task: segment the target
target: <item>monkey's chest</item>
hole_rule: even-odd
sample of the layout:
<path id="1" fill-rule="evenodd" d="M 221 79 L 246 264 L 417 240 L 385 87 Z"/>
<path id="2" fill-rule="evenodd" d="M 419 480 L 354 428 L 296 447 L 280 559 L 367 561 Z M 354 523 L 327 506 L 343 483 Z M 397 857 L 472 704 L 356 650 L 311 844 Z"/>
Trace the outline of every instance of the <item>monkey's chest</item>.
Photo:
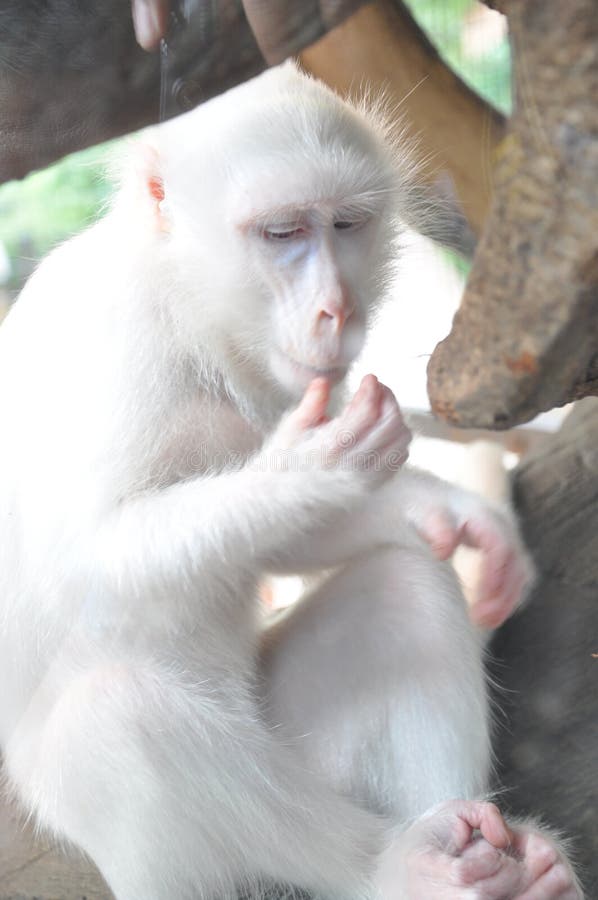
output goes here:
<path id="1" fill-rule="evenodd" d="M 262 445 L 264 434 L 249 423 L 232 407 L 224 403 L 214 404 L 201 399 L 188 404 L 173 417 L 170 427 L 163 429 L 158 452 L 154 462 L 154 475 L 162 482 L 172 483 L 191 478 L 238 469 Z"/>

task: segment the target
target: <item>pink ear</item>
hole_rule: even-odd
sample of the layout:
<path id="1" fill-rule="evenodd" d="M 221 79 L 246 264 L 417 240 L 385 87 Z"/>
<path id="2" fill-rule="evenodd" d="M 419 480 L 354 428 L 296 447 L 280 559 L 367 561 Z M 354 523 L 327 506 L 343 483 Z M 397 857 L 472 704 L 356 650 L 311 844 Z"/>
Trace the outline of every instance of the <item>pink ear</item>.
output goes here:
<path id="1" fill-rule="evenodd" d="M 161 159 L 157 148 L 144 140 L 134 145 L 134 152 L 130 155 L 131 165 L 131 177 L 130 182 L 136 202 L 139 204 L 139 208 L 145 210 L 158 229 L 162 231 L 168 231 L 168 224 L 163 211 L 163 203 L 166 192 L 161 167 Z"/>
<path id="2" fill-rule="evenodd" d="M 156 175 L 151 175 L 148 179 L 147 184 L 150 195 L 159 204 L 165 197 L 163 181 L 161 177 Z"/>

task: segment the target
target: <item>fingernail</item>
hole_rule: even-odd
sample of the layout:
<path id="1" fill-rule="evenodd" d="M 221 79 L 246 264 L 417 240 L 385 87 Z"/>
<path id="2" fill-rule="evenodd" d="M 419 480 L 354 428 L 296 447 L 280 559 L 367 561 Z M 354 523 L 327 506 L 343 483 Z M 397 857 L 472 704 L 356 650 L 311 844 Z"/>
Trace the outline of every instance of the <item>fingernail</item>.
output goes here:
<path id="1" fill-rule="evenodd" d="M 133 22 L 137 41 L 142 48 L 148 51 L 155 49 L 163 35 L 160 18 L 154 5 L 147 2 L 147 0 L 133 0 L 132 11 Z"/>

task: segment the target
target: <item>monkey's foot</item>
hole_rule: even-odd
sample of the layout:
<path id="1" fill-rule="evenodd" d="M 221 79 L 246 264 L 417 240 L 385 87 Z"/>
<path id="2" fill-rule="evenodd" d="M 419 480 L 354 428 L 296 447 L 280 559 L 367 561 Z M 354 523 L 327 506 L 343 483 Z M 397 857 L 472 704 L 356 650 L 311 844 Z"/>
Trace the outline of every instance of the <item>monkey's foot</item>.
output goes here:
<path id="1" fill-rule="evenodd" d="M 532 825 L 508 826 L 498 809 L 491 803 L 455 801 L 436 808 L 414 824 L 405 835 L 406 842 L 403 859 L 405 891 L 398 895 L 409 900 L 475 900 L 582 900 L 583 895 L 566 856 L 553 839 Z"/>

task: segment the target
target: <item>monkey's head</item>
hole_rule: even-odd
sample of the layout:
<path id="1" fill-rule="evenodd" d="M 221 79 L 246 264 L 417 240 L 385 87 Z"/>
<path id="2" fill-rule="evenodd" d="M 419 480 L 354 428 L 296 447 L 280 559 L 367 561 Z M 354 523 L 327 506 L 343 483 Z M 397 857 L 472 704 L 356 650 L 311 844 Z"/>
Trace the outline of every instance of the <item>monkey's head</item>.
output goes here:
<path id="1" fill-rule="evenodd" d="M 339 382 L 362 347 L 371 314 L 383 296 L 396 251 L 395 241 L 401 199 L 406 200 L 406 167 L 397 168 L 394 148 L 387 142 L 380 119 L 346 103 L 321 84 L 299 73 L 294 66 L 286 65 L 228 93 L 169 125 L 160 155 L 160 181 L 165 199 L 160 204 L 165 240 L 170 241 L 187 297 L 178 310 L 190 339 L 209 338 L 213 350 L 222 345 L 239 366 L 254 367 L 293 397 L 300 395 L 317 374 Z"/>

